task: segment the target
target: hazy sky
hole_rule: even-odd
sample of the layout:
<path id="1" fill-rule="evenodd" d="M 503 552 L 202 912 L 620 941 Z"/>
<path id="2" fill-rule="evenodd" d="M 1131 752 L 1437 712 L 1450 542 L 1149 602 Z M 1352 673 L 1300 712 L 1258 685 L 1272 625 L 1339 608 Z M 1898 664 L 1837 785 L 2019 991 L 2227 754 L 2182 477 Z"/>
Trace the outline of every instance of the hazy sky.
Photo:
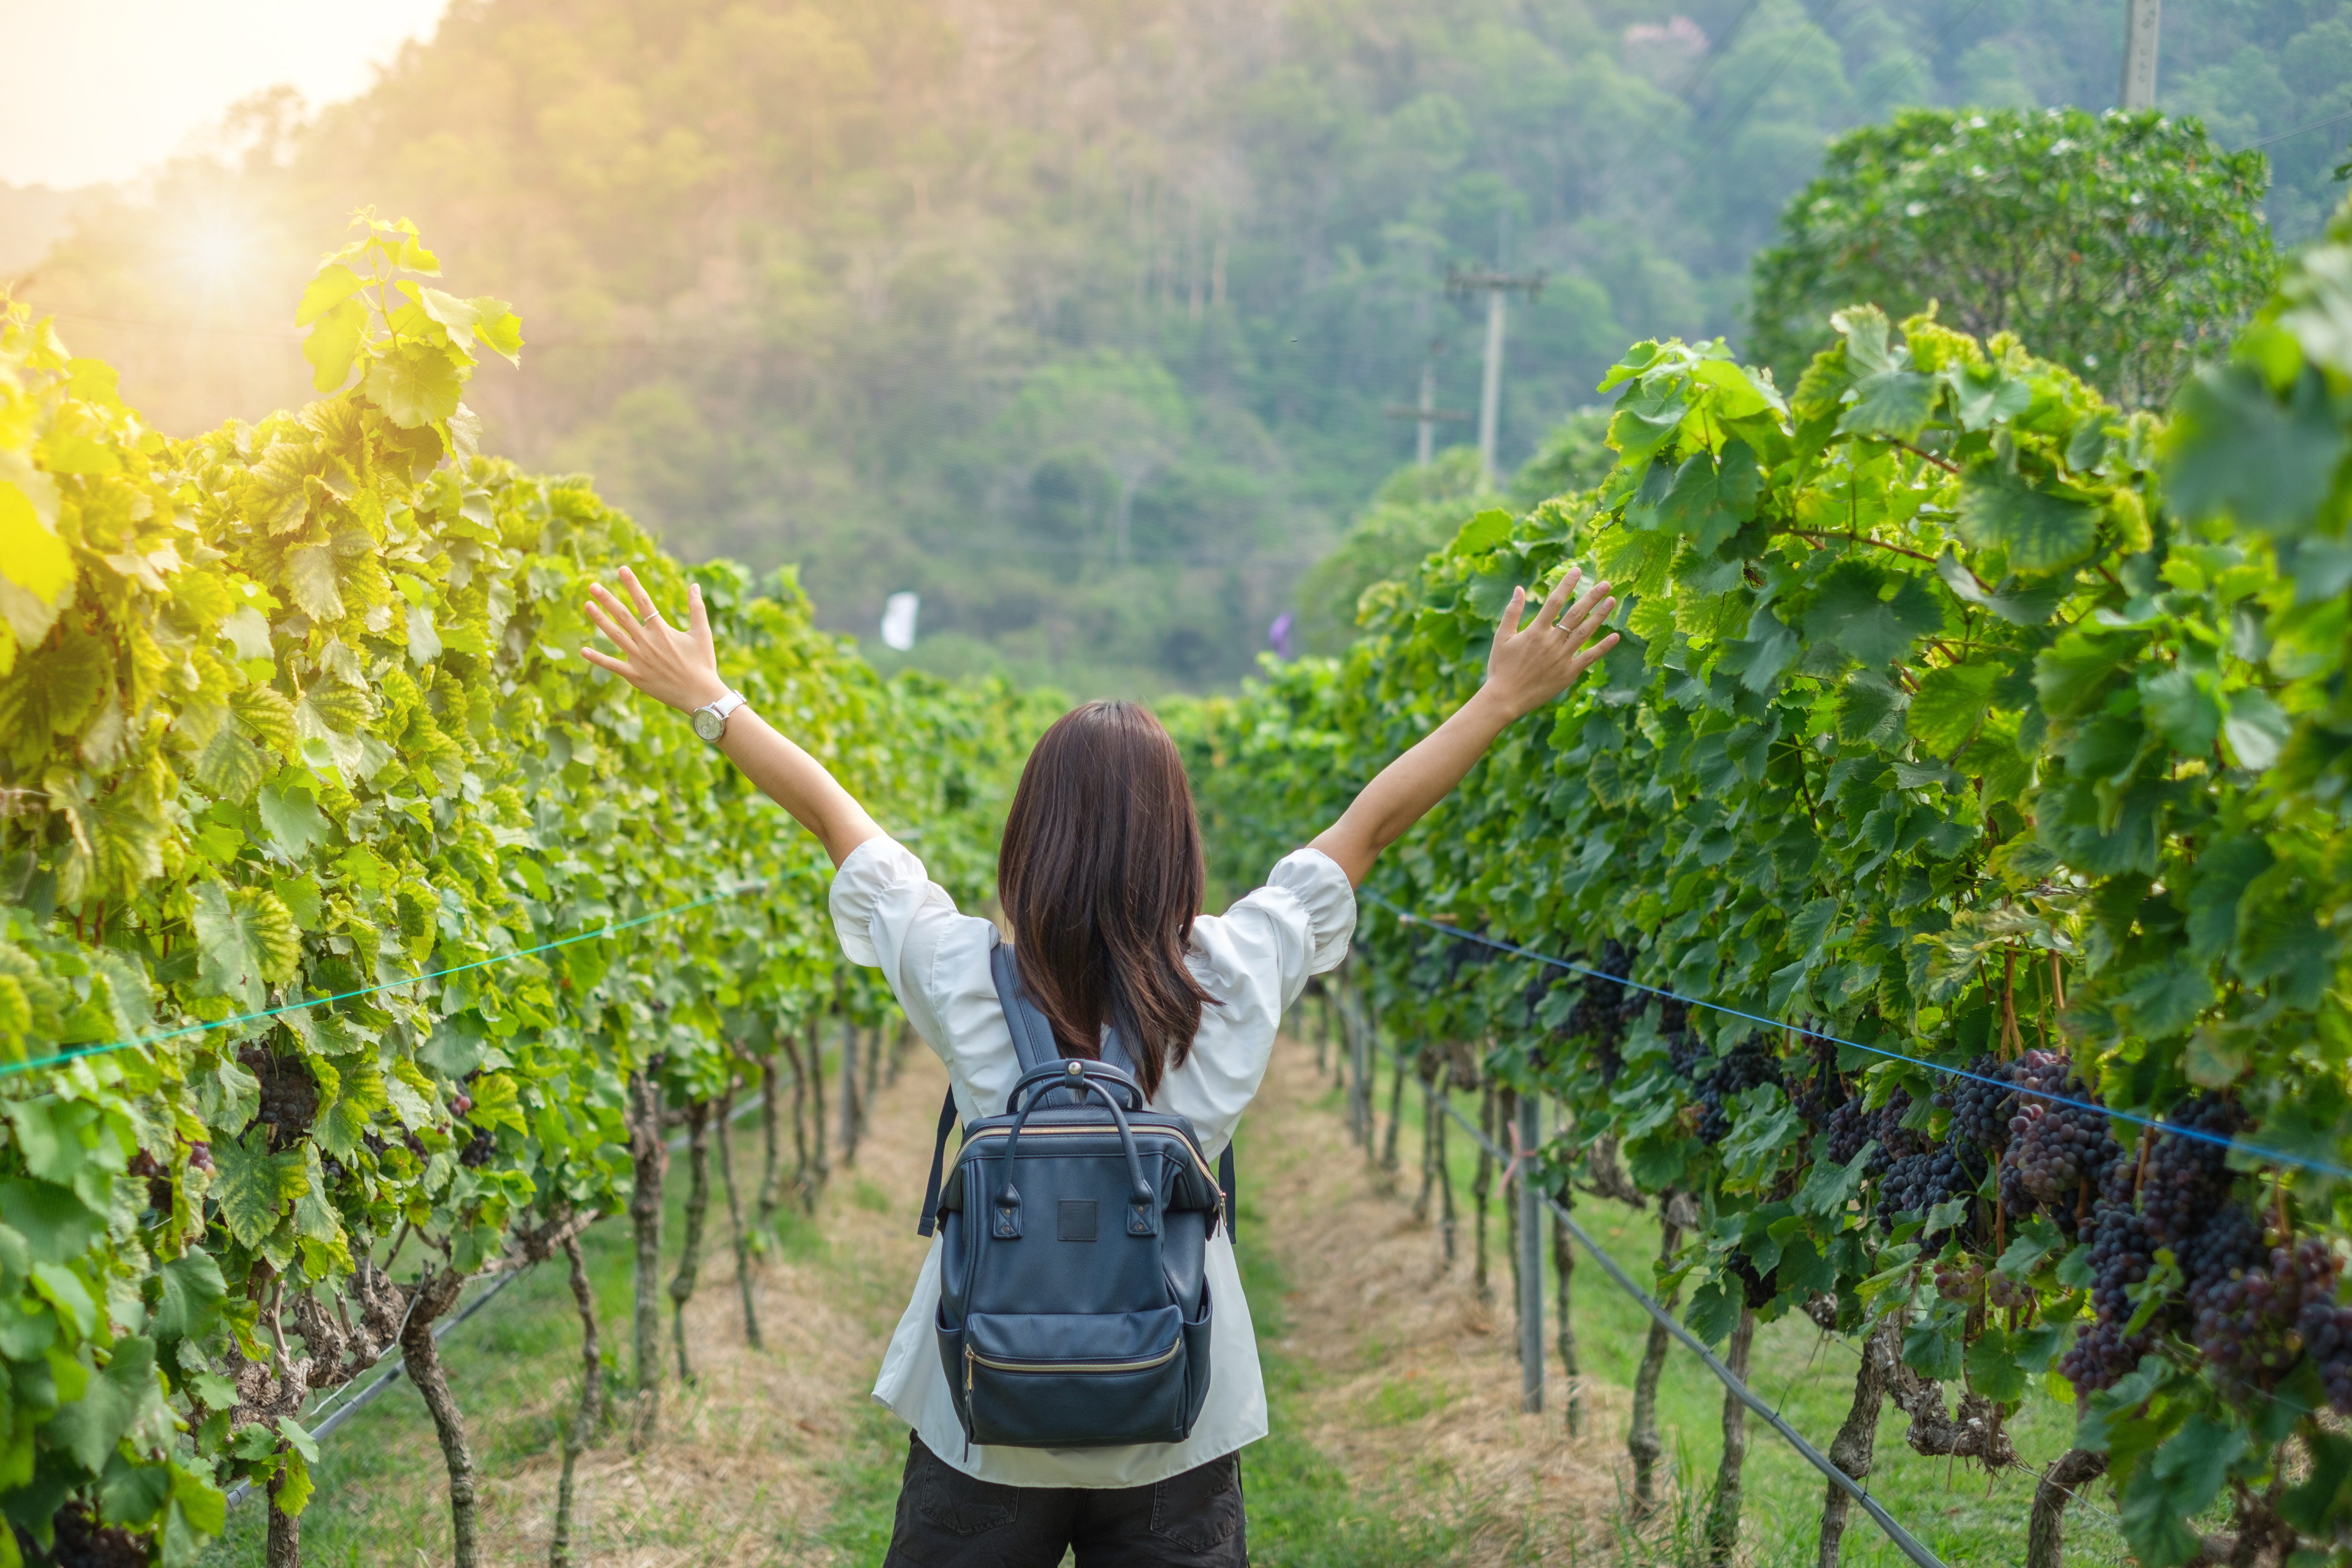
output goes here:
<path id="1" fill-rule="evenodd" d="M 294 85 L 314 107 L 354 95 L 373 82 L 373 64 L 390 59 L 404 38 L 429 35 L 449 0 L 0 0 L 0 38 L 6 38 L 7 80 L 0 94 L 0 181 L 67 186 L 126 179 L 184 146 L 241 98 L 280 82 Z"/>

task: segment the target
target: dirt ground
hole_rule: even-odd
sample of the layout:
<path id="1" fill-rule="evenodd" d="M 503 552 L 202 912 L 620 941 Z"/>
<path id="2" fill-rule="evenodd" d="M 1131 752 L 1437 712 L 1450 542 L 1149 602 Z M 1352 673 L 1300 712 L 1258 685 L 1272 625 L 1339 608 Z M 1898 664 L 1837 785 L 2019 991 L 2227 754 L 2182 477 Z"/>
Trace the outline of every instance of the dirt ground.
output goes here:
<path id="1" fill-rule="evenodd" d="M 1344 1131 L 1308 1046 L 1285 1040 L 1248 1121 L 1242 1180 L 1287 1285 L 1274 1349 L 1301 1373 L 1280 1409 L 1311 1444 L 1390 1511 L 1469 1522 L 1472 1563 L 1572 1556 L 1615 1507 L 1622 1468 L 1623 1391 L 1598 1386 L 1585 1392 L 1584 1436 L 1570 1440 L 1559 1415 L 1566 1380 L 1550 1366 L 1544 1415 L 1521 1415 L 1505 1256 L 1492 1238 L 1497 1300 L 1483 1304 L 1471 1288 L 1466 1214 L 1455 1268 L 1444 1271 L 1435 1227 L 1413 1221 L 1409 1193 L 1387 1196 Z M 827 1245 L 754 1267 L 764 1350 L 746 1344 L 721 1203 L 713 1201 L 714 1247 L 687 1315 L 698 1380 L 682 1393 L 669 1382 L 659 1441 L 633 1456 L 616 1433 L 580 1462 L 579 1490 L 590 1561 L 620 1568 L 847 1561 L 818 1540 L 838 1493 L 843 1454 L 871 1440 L 866 1393 L 924 1253 L 910 1219 L 924 1180 L 944 1071 L 919 1046 L 877 1103 L 854 1169 L 837 1169 L 816 1218 Z M 483 1515 L 490 1560 L 516 1563 L 545 1561 L 559 1464 L 554 1447 L 486 1467 Z M 571 1398 L 569 1376 L 543 1391 L 549 1432 Z M 739 1160 L 756 1158 L 756 1131 L 737 1135 Z M 608 1342 L 628 1329 L 608 1321 Z"/>

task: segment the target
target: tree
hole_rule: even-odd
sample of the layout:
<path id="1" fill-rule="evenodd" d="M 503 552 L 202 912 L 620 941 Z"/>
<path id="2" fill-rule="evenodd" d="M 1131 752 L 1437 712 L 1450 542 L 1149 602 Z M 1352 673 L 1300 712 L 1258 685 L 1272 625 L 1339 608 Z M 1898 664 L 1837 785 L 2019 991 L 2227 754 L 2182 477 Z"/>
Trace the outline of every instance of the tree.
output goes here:
<path id="1" fill-rule="evenodd" d="M 2199 358 L 2218 353 L 2270 287 L 2275 269 L 2274 249 L 2260 212 L 2268 167 L 2260 153 L 2222 153 L 2198 121 L 2124 112 L 1913 110 L 1843 136 L 1829 147 L 1824 172 L 1791 202 L 1781 217 L 1782 243 L 1755 258 L 1748 350 L 1787 378 L 1827 330 L 1831 311 L 1866 300 L 1899 320 L 1936 304 L 1944 321 L 1981 339 L 2011 331 L 2130 407 L 2161 405 Z"/>

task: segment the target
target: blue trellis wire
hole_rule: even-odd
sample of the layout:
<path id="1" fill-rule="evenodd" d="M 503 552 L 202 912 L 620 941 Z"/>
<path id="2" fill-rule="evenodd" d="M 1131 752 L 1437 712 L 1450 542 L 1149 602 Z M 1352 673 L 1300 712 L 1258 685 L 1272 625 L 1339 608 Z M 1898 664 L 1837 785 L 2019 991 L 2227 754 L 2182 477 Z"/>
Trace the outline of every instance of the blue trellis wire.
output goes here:
<path id="1" fill-rule="evenodd" d="M 1585 976 L 1607 980 L 1632 990 L 1716 1012 L 1775 1029 L 1780 1029 L 1957 1078 L 2016 1092 L 2013 1083 L 1748 1012 L 1719 1003 L 1697 999 L 1601 971 L 1408 910 L 1371 889 L 1359 889 L 1358 897 L 1381 907 L 1402 922 L 1419 925 Z M 2031 1098 L 2091 1111 L 2158 1131 L 2241 1151 L 2271 1163 L 2340 1178 L 2352 1179 L 2352 1170 L 2333 1163 L 2262 1146 L 2224 1135 L 2062 1095 L 2035 1090 Z"/>
<path id="2" fill-rule="evenodd" d="M 530 947 L 410 977 L 210 1022 L 198 1023 L 152 1035 L 86 1047 L 20 1062 L 0 1063 L 0 1077 L 57 1066 L 127 1048 L 142 1047 L 189 1035 L 257 1022 L 312 1007 L 327 1005 L 529 957 L 587 941 L 607 938 L 619 932 L 732 899 L 769 886 L 774 879 L 757 879 L 706 897 Z"/>

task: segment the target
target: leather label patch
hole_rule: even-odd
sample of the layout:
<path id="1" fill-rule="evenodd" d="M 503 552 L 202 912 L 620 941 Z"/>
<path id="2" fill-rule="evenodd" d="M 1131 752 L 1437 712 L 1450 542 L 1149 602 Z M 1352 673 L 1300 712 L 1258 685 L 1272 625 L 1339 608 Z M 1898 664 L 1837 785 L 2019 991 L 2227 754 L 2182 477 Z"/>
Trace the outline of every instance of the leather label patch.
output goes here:
<path id="1" fill-rule="evenodd" d="M 1095 1200 L 1062 1200 L 1058 1205 L 1058 1240 L 1094 1242 L 1097 1237 L 1097 1204 Z"/>

